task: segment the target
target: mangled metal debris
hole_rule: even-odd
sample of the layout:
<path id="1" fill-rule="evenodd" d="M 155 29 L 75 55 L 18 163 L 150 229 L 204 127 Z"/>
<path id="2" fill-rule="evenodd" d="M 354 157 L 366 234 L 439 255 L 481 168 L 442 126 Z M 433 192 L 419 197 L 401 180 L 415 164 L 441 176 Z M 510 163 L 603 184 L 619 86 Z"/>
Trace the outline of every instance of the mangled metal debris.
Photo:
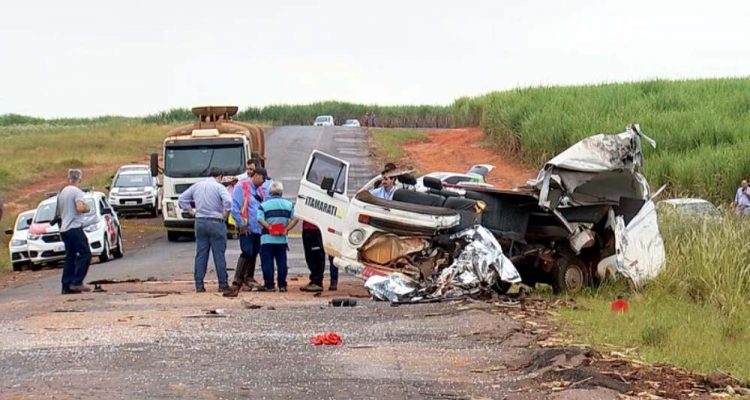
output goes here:
<path id="1" fill-rule="evenodd" d="M 364 283 L 374 298 L 395 303 L 409 300 L 420 301 L 424 299 L 454 298 L 479 294 L 499 285 L 508 285 L 521 282 L 520 276 L 513 264 L 504 254 L 501 246 L 490 232 L 479 224 L 472 228 L 459 232 L 449 238 L 453 240 L 460 240 L 466 243 L 459 254 L 450 265 L 439 267 L 430 275 L 421 280 L 417 280 L 398 272 L 394 272 L 384 276 L 372 276 Z"/>
<path id="2" fill-rule="evenodd" d="M 543 166 L 537 178 L 514 190 L 466 187 L 458 191 L 445 190 L 438 180 L 425 183 L 426 192 L 411 190 L 406 178 L 390 200 L 376 198 L 369 191 L 380 183 L 380 177 L 374 178 L 351 199 L 345 195 L 347 184 L 349 163 L 318 151 L 313 152 L 302 180 L 296 210 L 298 216 L 320 227 L 326 253 L 333 255 L 337 266 L 366 280 L 374 297 L 396 302 L 474 295 L 487 288 L 503 293 L 514 283 L 522 282 L 532 287 L 538 283 L 551 284 L 555 292 L 576 292 L 612 276 L 624 276 L 636 290 L 659 273 L 664 264 L 664 249 L 652 200 L 655 195 L 641 171 L 643 162 L 642 141 L 655 145 L 636 125 L 629 125 L 623 133 L 595 135 L 584 139 L 559 154 Z"/>

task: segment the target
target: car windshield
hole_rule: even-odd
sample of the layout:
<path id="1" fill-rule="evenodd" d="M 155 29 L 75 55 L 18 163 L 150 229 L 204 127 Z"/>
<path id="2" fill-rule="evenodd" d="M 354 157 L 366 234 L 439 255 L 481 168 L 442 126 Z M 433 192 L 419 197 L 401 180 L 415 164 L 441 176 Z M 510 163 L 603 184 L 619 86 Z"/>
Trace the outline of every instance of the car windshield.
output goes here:
<path id="1" fill-rule="evenodd" d="M 15 228 L 16 231 L 20 231 L 27 230 L 30 226 L 29 222 L 30 218 L 35 214 L 32 213 L 29 213 L 25 214 L 21 214 L 19 219 Z"/>
<path id="2" fill-rule="evenodd" d="M 143 187 L 152 185 L 151 176 L 145 173 L 143 174 L 127 174 L 119 175 L 116 180 L 113 186 L 116 187 Z"/>
<path id="3" fill-rule="evenodd" d="M 356 120 L 350 119 L 345 121 L 346 124 L 356 124 L 359 122 Z"/>
<path id="4" fill-rule="evenodd" d="M 315 122 L 325 122 L 329 120 L 329 118 L 324 116 L 320 116 L 316 118 Z"/>
<path id="5" fill-rule="evenodd" d="M 165 168 L 164 175 L 172 177 L 207 177 L 211 168 L 218 168 L 226 175 L 237 175 L 242 174 L 245 170 L 244 166 L 245 162 L 244 151 L 242 145 L 223 145 L 219 146 L 187 146 L 167 147 L 165 157 Z"/>
<path id="6" fill-rule="evenodd" d="M 49 202 L 38 207 L 34 219 L 34 223 L 40 223 L 49 222 L 53 220 L 55 215 L 55 211 L 57 203 L 55 202 Z M 89 215 L 95 212 L 96 208 L 94 200 L 90 198 L 86 198 L 84 201 L 91 211 L 85 215 Z"/>

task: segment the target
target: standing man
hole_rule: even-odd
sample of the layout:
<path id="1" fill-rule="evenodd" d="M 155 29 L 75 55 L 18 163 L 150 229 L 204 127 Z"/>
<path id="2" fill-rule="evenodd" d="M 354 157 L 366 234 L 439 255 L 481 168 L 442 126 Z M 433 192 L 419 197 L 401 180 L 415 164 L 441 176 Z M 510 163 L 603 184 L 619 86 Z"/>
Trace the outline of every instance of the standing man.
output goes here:
<path id="1" fill-rule="evenodd" d="M 68 181 L 69 185 L 62 189 L 57 197 L 56 220 L 58 215 L 62 240 L 65 246 L 65 261 L 61 279 L 62 287 L 61 294 L 73 294 L 91 290 L 82 284 L 88 271 L 91 259 L 91 254 L 88 240 L 84 232 L 86 219 L 85 215 L 91 210 L 85 202 L 84 193 L 80 188 L 82 173 L 80 169 L 68 169 Z"/>
<path id="2" fill-rule="evenodd" d="M 275 291 L 274 282 L 274 260 L 277 268 L 279 292 L 287 292 L 287 266 L 288 232 L 296 226 L 297 221 L 294 217 L 294 207 L 291 202 L 283 198 L 283 186 L 281 182 L 275 181 L 270 184 L 270 196 L 260 206 L 257 214 L 258 222 L 263 228 L 261 239 L 261 264 L 265 285 L 257 290 L 262 291 Z"/>
<path id="3" fill-rule="evenodd" d="M 261 248 L 261 238 L 262 228 L 258 221 L 258 210 L 262 202 L 269 196 L 271 181 L 267 179 L 267 172 L 265 168 L 258 167 L 253 169 L 251 177 L 240 181 L 235 187 L 232 198 L 232 206 L 231 211 L 233 218 L 236 222 L 238 229 L 241 254 L 238 259 L 232 288 L 223 295 L 227 297 L 236 297 L 243 285 L 250 288 L 259 286 L 254 277 L 256 261 Z"/>
<path id="4" fill-rule="evenodd" d="M 219 168 L 211 168 L 209 172 L 210 178 L 194 184 L 179 196 L 178 203 L 180 208 L 187 211 L 195 217 L 194 227 L 196 242 L 196 252 L 194 268 L 194 276 L 196 292 L 205 292 L 204 280 L 207 269 L 209 250 L 212 253 L 220 291 L 225 291 L 229 289 L 225 255 L 227 240 L 227 228 L 224 220 L 231 209 L 232 200 L 227 190 L 220 182 L 223 174 Z"/>
<path id="5" fill-rule="evenodd" d="M 744 179 L 741 182 L 741 186 L 737 189 L 733 204 L 732 205 L 735 209 L 736 215 L 743 216 L 750 215 L 750 189 L 748 189 L 748 181 Z"/>
<path id="6" fill-rule="evenodd" d="M 323 282 L 326 256 L 323 245 L 321 232 L 317 226 L 306 221 L 303 221 L 302 232 L 302 239 L 306 262 L 310 272 L 309 282 L 306 286 L 300 287 L 300 291 L 311 292 L 323 292 Z M 337 291 L 338 269 L 333 263 L 333 256 L 327 256 L 330 263 L 330 282 L 329 291 Z"/>

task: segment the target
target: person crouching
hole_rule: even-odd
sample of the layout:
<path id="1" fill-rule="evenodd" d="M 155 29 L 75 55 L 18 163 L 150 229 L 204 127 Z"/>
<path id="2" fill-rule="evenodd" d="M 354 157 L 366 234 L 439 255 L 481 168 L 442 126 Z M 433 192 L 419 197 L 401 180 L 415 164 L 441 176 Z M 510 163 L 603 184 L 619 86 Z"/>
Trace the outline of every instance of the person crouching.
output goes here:
<path id="1" fill-rule="evenodd" d="M 275 181 L 270 184 L 269 191 L 269 196 L 260 206 L 258 210 L 258 221 L 262 228 L 260 257 L 264 281 L 264 286 L 259 288 L 258 291 L 275 291 L 274 280 L 274 260 L 277 268 L 279 292 L 287 292 L 287 263 L 288 233 L 298 223 L 294 216 L 294 207 L 291 202 L 283 198 L 283 186 L 281 182 Z"/>

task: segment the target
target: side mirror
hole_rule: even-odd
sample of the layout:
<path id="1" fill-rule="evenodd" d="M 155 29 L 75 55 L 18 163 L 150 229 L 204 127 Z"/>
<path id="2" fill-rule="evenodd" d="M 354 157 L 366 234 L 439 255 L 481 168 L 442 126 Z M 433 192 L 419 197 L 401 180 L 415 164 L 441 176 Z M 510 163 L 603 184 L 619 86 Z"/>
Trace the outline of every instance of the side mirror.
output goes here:
<path id="1" fill-rule="evenodd" d="M 158 174 L 158 154 L 156 153 L 151 153 L 150 158 L 150 170 L 152 177 L 156 177 Z"/>
<path id="2" fill-rule="evenodd" d="M 3 232 L 7 235 L 12 235 L 14 232 L 12 228 L 8 228 Z"/>
<path id="3" fill-rule="evenodd" d="M 333 196 L 333 189 L 334 179 L 331 177 L 324 177 L 320 185 L 321 189 L 326 190 L 329 196 Z"/>
<path id="4" fill-rule="evenodd" d="M 112 209 L 110 208 L 103 208 L 102 210 L 102 214 L 105 215 L 112 215 L 113 213 Z"/>
<path id="5" fill-rule="evenodd" d="M 26 221 L 26 225 L 30 226 L 32 224 L 33 220 L 33 218 L 28 218 Z"/>

